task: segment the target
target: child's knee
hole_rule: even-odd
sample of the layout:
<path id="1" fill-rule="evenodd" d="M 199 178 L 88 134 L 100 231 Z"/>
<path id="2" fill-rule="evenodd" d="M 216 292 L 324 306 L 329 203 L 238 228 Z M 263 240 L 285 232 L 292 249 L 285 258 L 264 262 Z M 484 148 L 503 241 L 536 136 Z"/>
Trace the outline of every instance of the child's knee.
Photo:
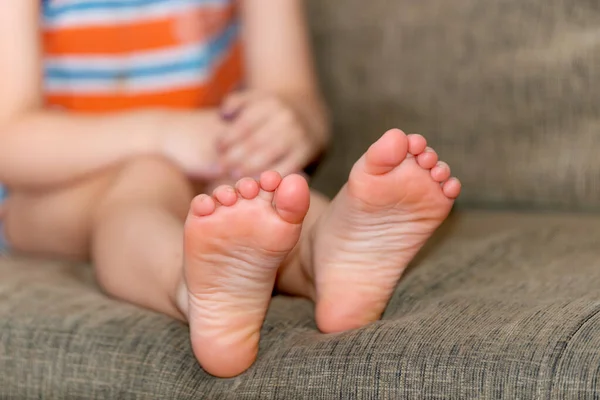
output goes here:
<path id="1" fill-rule="evenodd" d="M 98 208 L 101 213 L 106 209 L 116 205 L 137 207 L 154 205 L 163 206 L 177 213 L 185 214 L 194 193 L 189 179 L 174 165 L 163 159 L 154 157 L 141 157 L 133 159 L 122 166 L 107 191 Z"/>

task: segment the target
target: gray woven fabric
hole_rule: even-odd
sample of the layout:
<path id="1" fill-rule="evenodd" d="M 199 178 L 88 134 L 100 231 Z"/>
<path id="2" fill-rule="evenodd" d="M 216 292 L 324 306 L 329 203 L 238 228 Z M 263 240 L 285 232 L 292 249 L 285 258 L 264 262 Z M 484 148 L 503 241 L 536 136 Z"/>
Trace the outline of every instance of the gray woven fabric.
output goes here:
<path id="1" fill-rule="evenodd" d="M 335 150 L 316 181 L 316 186 L 332 195 L 345 179 L 349 167 L 371 142 L 389 128 L 398 127 L 425 135 L 465 184 L 461 204 L 481 207 L 569 209 L 600 209 L 600 158 L 596 156 L 600 148 L 600 73 L 599 4 L 597 0 L 377 0 L 373 1 L 349 0 L 342 2 L 314 0 L 309 2 L 322 81 L 334 112 L 336 127 Z"/>
<path id="2" fill-rule="evenodd" d="M 86 268 L 28 260 L 2 260 L 0 269 L 0 399 L 194 399 L 360 399 L 593 398 L 599 395 L 600 327 L 600 251 L 600 218 L 559 218 L 477 213 L 462 215 L 446 227 L 430 251 L 417 262 L 400 285 L 382 321 L 357 331 L 335 335 L 321 335 L 314 326 L 311 304 L 304 300 L 276 297 L 264 326 L 259 361 L 244 376 L 223 381 L 208 376 L 197 366 L 189 348 L 186 327 L 164 317 L 113 301 L 96 292 Z"/>

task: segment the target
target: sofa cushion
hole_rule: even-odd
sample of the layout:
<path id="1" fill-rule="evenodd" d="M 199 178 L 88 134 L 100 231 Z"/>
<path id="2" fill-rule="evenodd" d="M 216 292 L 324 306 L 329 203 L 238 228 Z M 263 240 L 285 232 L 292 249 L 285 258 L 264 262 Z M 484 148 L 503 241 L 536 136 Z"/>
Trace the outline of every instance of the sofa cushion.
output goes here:
<path id="1" fill-rule="evenodd" d="M 395 127 L 424 134 L 465 184 L 460 204 L 467 206 L 502 208 L 538 208 L 573 210 L 600 210 L 600 135 L 600 69 L 599 8 L 596 0 L 513 0 L 491 1 L 469 0 L 374 0 L 365 5 L 364 0 L 348 0 L 342 5 L 332 1 L 313 0 L 309 3 L 321 78 L 334 115 L 336 134 L 330 160 L 324 164 L 314 185 L 332 196 L 346 179 L 348 169 L 365 148 L 388 128 Z"/>
<path id="2" fill-rule="evenodd" d="M 382 320 L 357 331 L 331 335 L 318 333 L 309 301 L 276 296 L 263 328 L 259 360 L 250 370 L 237 378 L 222 380 L 206 375 L 193 358 L 186 327 L 176 321 L 105 297 L 95 288 L 88 267 L 27 259 L 2 259 L 0 268 L 0 398 L 37 399 L 167 399 L 284 399 L 477 398 L 584 398 L 598 394 L 597 369 L 600 364 L 600 260 L 600 218 L 535 216 L 499 213 L 467 213 L 453 217 L 402 280 Z"/>

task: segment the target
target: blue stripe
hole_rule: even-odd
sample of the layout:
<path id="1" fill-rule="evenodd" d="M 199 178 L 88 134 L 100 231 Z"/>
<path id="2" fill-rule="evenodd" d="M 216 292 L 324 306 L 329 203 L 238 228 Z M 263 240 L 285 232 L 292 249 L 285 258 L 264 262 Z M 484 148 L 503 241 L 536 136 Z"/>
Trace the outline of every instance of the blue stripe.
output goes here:
<path id="1" fill-rule="evenodd" d="M 120 10 L 129 8 L 134 9 L 162 3 L 172 4 L 175 3 L 184 4 L 188 3 L 195 4 L 228 3 L 228 1 L 222 0 L 219 1 L 215 0 L 123 0 L 118 2 L 96 1 L 91 0 L 86 2 L 62 5 L 53 5 L 51 1 L 44 2 L 43 12 L 45 19 L 51 19 L 56 18 L 68 13 L 93 10 L 97 11 L 102 10 Z"/>
<path id="2" fill-rule="evenodd" d="M 129 79 L 163 75 L 177 73 L 192 70 L 201 71 L 210 67 L 214 60 L 226 52 L 231 46 L 237 37 L 240 27 L 237 22 L 231 25 L 218 36 L 214 38 L 209 42 L 196 54 L 186 59 L 181 59 L 158 65 L 143 67 L 138 67 L 132 66 L 131 68 L 122 70 L 108 69 L 98 69 L 76 70 L 71 70 L 67 68 L 46 67 L 45 71 L 45 79 L 79 79 L 103 81 L 118 79 L 124 75 Z"/>

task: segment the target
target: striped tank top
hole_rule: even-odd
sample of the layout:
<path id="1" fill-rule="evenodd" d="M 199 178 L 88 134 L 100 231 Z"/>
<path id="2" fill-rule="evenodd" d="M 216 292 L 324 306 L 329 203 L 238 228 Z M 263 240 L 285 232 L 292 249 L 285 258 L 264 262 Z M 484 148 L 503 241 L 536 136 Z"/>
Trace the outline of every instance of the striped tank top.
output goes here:
<path id="1" fill-rule="evenodd" d="M 47 106 L 71 111 L 90 112 L 122 111 L 147 107 L 192 108 L 217 106 L 226 94 L 240 85 L 243 73 L 240 28 L 234 0 L 43 0 L 42 5 L 42 23 L 44 58 L 44 93 Z"/>

